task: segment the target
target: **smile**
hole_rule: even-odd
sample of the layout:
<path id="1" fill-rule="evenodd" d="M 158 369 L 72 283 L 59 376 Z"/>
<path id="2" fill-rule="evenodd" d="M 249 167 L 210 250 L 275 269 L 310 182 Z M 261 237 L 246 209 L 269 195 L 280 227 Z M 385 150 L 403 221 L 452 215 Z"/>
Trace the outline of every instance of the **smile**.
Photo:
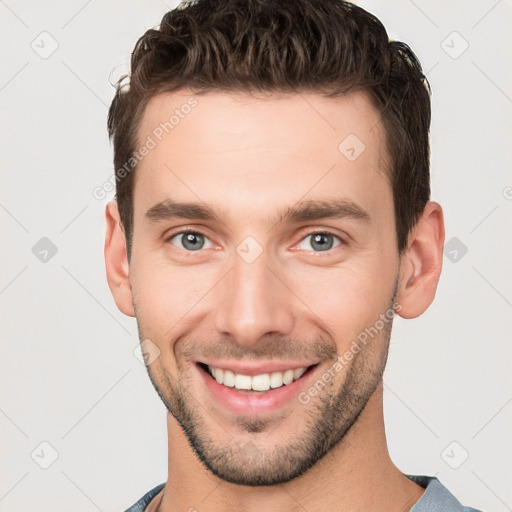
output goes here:
<path id="1" fill-rule="evenodd" d="M 303 367 L 270 373 L 264 373 L 252 376 L 233 372 L 229 370 L 225 370 L 208 365 L 208 369 L 210 374 L 219 384 L 239 390 L 266 391 L 288 385 L 300 378 L 307 371 L 307 367 Z"/>
<path id="2" fill-rule="evenodd" d="M 309 365 L 290 365 L 286 366 L 274 364 L 256 367 L 243 366 L 239 365 L 236 367 L 227 363 L 217 366 L 196 361 L 195 367 L 207 393 L 221 409 L 236 415 L 264 415 L 274 413 L 284 407 L 303 407 L 298 400 L 298 395 L 303 389 L 307 388 L 321 369 L 320 363 Z"/>

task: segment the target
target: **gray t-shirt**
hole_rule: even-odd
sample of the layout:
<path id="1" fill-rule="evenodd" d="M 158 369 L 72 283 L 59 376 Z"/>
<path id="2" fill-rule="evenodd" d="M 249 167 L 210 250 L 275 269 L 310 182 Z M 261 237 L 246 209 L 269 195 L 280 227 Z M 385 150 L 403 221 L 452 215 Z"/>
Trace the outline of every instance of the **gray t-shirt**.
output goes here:
<path id="1" fill-rule="evenodd" d="M 436 477 L 413 475 L 405 475 L 410 479 L 419 485 L 426 489 L 419 501 L 411 508 L 409 512 L 482 512 L 474 508 L 463 506 L 441 483 Z M 154 497 L 160 492 L 166 483 L 162 483 L 150 491 L 132 506 L 124 512 L 144 512 L 146 508 Z"/>

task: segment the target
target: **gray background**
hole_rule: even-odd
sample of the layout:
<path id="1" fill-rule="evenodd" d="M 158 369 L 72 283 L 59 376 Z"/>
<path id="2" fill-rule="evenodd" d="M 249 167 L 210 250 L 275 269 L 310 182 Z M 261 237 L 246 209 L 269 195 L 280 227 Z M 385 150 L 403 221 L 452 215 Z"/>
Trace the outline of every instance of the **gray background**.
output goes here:
<path id="1" fill-rule="evenodd" d="M 103 258 L 103 211 L 107 200 L 95 200 L 91 191 L 112 176 L 111 151 L 106 132 L 106 111 L 114 93 L 111 84 L 125 70 L 134 42 L 146 29 L 156 25 L 174 2 L 74 0 L 48 2 L 0 0 L 1 62 L 0 72 L 1 150 L 0 226 L 2 234 L 0 300 L 2 354 L 0 360 L 0 432 L 1 438 L 0 511 L 121 511 L 167 477 L 166 411 L 152 387 L 140 358 L 135 321 L 119 313 L 107 287 Z M 511 164 L 512 80 L 510 28 L 512 1 L 362 1 L 358 3 L 378 16 L 387 28 L 391 38 L 406 41 L 419 56 L 433 89 L 432 156 L 433 199 L 444 205 L 448 246 L 436 301 L 422 317 L 412 320 L 396 319 L 385 381 L 385 414 L 391 457 L 406 473 L 436 475 L 465 504 L 496 512 L 512 511 L 512 376 L 511 314 L 512 310 L 512 185 Z M 194 507 L 202 511 L 200 497 Z"/>

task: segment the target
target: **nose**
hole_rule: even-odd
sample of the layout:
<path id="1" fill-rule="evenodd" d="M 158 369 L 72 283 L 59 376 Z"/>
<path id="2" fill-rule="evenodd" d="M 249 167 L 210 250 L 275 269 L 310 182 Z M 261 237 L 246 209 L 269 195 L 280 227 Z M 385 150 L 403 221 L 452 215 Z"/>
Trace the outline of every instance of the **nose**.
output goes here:
<path id="1" fill-rule="evenodd" d="M 219 335 L 232 337 L 239 345 L 254 346 L 264 335 L 290 335 L 294 326 L 294 317 L 293 313 L 294 295 L 284 282 L 279 273 L 269 267 L 269 263 L 264 252 L 255 261 L 248 263 L 236 253 L 234 257 L 234 263 L 231 270 L 222 282 L 215 317 L 215 326 Z"/>

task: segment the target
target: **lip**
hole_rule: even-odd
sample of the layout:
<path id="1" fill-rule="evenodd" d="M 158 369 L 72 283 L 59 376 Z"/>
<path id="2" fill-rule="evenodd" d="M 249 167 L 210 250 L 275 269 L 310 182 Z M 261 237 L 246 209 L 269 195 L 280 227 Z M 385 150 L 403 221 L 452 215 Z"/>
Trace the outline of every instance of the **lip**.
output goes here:
<path id="1" fill-rule="evenodd" d="M 236 364 L 232 362 L 212 361 L 200 360 L 202 361 L 195 361 L 196 364 L 199 363 L 207 365 L 224 370 L 229 370 L 236 374 L 252 376 L 268 373 L 279 372 L 284 372 L 288 370 L 294 370 L 300 368 L 305 368 L 317 364 L 317 361 L 311 362 L 293 362 L 285 363 L 277 361 L 271 361 L 263 364 L 261 363 L 256 363 L 252 364 L 248 362 L 240 364 Z"/>
<path id="2" fill-rule="evenodd" d="M 260 416 L 274 412 L 280 409 L 287 404 L 292 402 L 296 399 L 301 390 L 309 387 L 311 379 L 314 379 L 319 370 L 321 365 L 319 364 L 310 368 L 298 379 L 289 384 L 260 393 L 241 393 L 219 383 L 205 370 L 197 362 L 194 366 L 198 372 L 209 393 L 220 406 L 231 413 L 237 415 L 256 415 Z"/>

